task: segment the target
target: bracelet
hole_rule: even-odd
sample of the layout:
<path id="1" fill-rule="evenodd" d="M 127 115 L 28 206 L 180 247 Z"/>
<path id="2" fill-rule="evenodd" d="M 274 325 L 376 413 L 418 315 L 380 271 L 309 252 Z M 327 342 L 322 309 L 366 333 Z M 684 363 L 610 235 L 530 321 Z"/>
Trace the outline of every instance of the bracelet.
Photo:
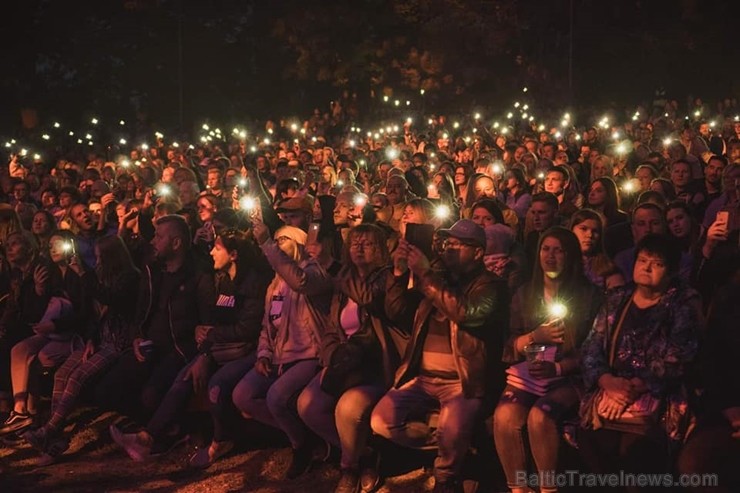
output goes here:
<path id="1" fill-rule="evenodd" d="M 553 363 L 555 364 L 556 376 L 558 377 L 562 376 L 562 367 L 560 363 L 558 362 Z"/>

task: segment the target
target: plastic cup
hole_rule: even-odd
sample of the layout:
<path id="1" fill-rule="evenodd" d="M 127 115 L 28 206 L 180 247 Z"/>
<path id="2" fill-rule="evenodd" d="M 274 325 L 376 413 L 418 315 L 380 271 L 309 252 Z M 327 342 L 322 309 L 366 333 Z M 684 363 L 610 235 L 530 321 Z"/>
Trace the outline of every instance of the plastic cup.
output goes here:
<path id="1" fill-rule="evenodd" d="M 531 367 L 539 362 L 544 361 L 545 357 L 545 353 L 546 347 L 544 344 L 530 344 L 524 347 L 524 351 L 526 358 L 529 367 Z"/>

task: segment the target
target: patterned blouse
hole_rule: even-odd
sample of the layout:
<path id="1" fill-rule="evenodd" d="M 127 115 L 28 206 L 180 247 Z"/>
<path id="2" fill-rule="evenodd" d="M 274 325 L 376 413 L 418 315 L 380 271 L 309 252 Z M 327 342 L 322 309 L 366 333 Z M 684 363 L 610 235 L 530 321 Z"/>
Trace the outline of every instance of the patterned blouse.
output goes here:
<path id="1" fill-rule="evenodd" d="M 698 292 L 678 282 L 671 286 L 656 305 L 647 310 L 630 310 L 625 318 L 621 331 L 618 337 L 614 363 L 611 368 L 608 362 L 612 333 L 626 304 L 630 302 L 635 289 L 634 284 L 619 288 L 610 293 L 595 320 L 591 331 L 581 348 L 582 362 L 582 372 L 586 389 L 590 393 L 597 391 L 599 378 L 606 373 L 628 379 L 637 377 L 644 381 L 653 397 L 663 398 L 674 391 L 681 382 L 686 364 L 694 358 L 697 350 L 700 321 Z"/>

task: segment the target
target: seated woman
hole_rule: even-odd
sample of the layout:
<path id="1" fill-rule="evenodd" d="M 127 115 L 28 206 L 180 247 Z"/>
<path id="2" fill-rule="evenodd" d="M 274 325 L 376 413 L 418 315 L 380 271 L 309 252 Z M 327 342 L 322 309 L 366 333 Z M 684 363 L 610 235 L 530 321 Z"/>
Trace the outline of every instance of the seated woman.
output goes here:
<path id="1" fill-rule="evenodd" d="M 318 435 L 329 443 L 341 449 L 341 464 L 342 474 L 336 489 L 337 493 L 348 493 L 357 491 L 360 479 L 360 464 L 370 433 L 370 417 L 373 407 L 391 385 L 400 359 L 400 353 L 391 336 L 390 323 L 385 316 L 384 303 L 389 260 L 384 231 L 373 225 L 360 225 L 350 231 L 349 240 L 345 247 L 346 264 L 335 280 L 335 289 L 327 329 L 322 342 L 322 362 L 324 369 L 309 383 L 298 399 L 298 409 L 301 419 Z M 370 484 L 363 484 L 363 488 L 370 490 L 376 486 L 378 477 L 373 463 L 366 463 L 362 478 Z M 350 354 L 346 349 L 356 349 L 354 362 L 341 361 Z"/>
<path id="2" fill-rule="evenodd" d="M 620 198 L 616 183 L 611 177 L 601 177 L 594 180 L 590 185 L 587 194 L 586 202 L 588 207 L 598 211 L 605 217 L 606 224 L 610 227 L 618 224 L 627 222 L 629 219 L 629 215 L 620 209 Z"/>
<path id="3" fill-rule="evenodd" d="M 583 459 L 593 473 L 601 474 L 622 471 L 633 473 L 658 473 L 670 471 L 667 459 L 668 432 L 676 439 L 686 430 L 662 427 L 661 412 L 666 405 L 676 415 L 686 413 L 687 403 L 680 393 L 685 368 L 696 355 L 700 325 L 700 302 L 698 294 L 677 280 L 680 254 L 671 238 L 661 235 L 647 235 L 636 245 L 636 260 L 633 272 L 634 283 L 611 293 L 597 317 L 591 331 L 582 348 L 582 370 L 586 392 L 581 403 L 581 423 L 583 428 L 579 434 L 579 446 Z M 675 420 L 668 420 L 666 424 L 675 424 Z"/>
<path id="4" fill-rule="evenodd" d="M 226 230 L 217 236 L 210 254 L 214 263 L 216 288 L 218 295 L 213 312 L 214 325 L 198 325 L 194 331 L 199 354 L 181 370 L 144 430 L 137 433 L 123 433 L 111 425 L 111 435 L 133 460 L 141 460 L 156 452 L 169 448 L 182 437 L 177 422 L 194 394 L 204 392 L 207 384 L 211 414 L 215 416 L 214 437 L 211 446 L 199 450 L 197 460 L 194 456 L 190 462 L 203 468 L 232 449 L 233 444 L 228 438 L 227 429 L 237 415 L 231 401 L 231 393 L 237 382 L 253 367 L 255 358 L 254 352 L 264 311 L 265 293 L 274 273 L 249 236 L 234 230 Z"/>
<path id="5" fill-rule="evenodd" d="M 404 207 L 402 216 L 399 225 L 399 233 L 401 237 L 405 237 L 407 224 L 426 224 L 431 222 L 434 218 L 434 206 L 428 199 L 416 198 L 407 202 Z"/>
<path id="6" fill-rule="evenodd" d="M 117 236 L 104 236 L 97 241 L 95 251 L 97 261 L 95 282 L 90 294 L 94 300 L 97 315 L 90 325 L 85 348 L 73 352 L 55 373 L 50 419 L 36 430 L 25 433 L 23 437 L 32 447 L 44 454 L 41 463 L 48 464 L 65 451 L 69 442 L 60 436 L 81 391 L 87 381 L 106 370 L 130 344 L 130 325 L 133 321 L 136 303 L 136 294 L 139 284 L 139 274 L 122 239 Z M 54 255 L 54 237 L 52 237 L 52 258 Z"/>
<path id="7" fill-rule="evenodd" d="M 538 260 L 534 267 L 532 280 L 520 288 L 512 300 L 511 315 L 511 336 L 504 347 L 504 361 L 511 364 L 523 361 L 528 352 L 537 349 L 544 353 L 542 359 L 529 365 L 526 372 L 537 388 L 519 384 L 510 377 L 494 414 L 494 429 L 495 445 L 505 472 L 508 486 L 514 492 L 528 492 L 526 485 L 518 483 L 517 472 L 527 470 L 526 442 L 530 442 L 535 464 L 540 473 L 557 469 L 561 423 L 570 415 L 576 416 L 579 400 L 579 349 L 590 328 L 600 303 L 599 291 L 584 276 L 578 240 L 572 232 L 560 227 L 555 227 L 546 231 L 540 240 Z M 555 484 L 541 484 L 541 491 L 556 491 Z"/>
<path id="8" fill-rule="evenodd" d="M 41 320 L 49 303 L 51 289 L 49 277 L 49 261 L 39 256 L 32 235 L 22 230 L 2 231 L 2 217 L 0 217 L 0 235 L 7 232 L 5 237 L 0 236 L 3 241 L 5 273 L 6 277 L 3 281 L 5 291 L 2 295 L 2 312 L 0 316 L 0 388 L 4 394 L 11 391 L 11 349 L 22 341 L 34 335 L 32 327 Z M 20 413 L 16 411 L 26 411 L 26 395 L 13 400 L 10 415 L 0 428 L 0 433 L 9 433 L 29 426 L 33 419 L 27 412 Z M 3 407 L 7 405 L 4 398 Z"/>
<path id="9" fill-rule="evenodd" d="M 91 299 L 94 283 L 94 273 L 84 268 L 82 261 L 75 254 L 75 238 L 69 231 L 59 231 L 50 237 L 50 255 L 51 263 L 47 269 L 40 267 L 34 273 L 36 289 L 45 284 L 49 296 L 44 314 L 32 327 L 34 334 L 15 344 L 10 353 L 10 369 L 14 401 L 14 411 L 0 430 L 0 434 L 21 430 L 29 426 L 32 422 L 33 409 L 29 408 L 29 387 L 32 364 L 37 359 L 42 367 L 55 367 L 63 363 L 72 352 L 82 347 L 80 332 L 84 333 L 90 320 Z"/>
<path id="10" fill-rule="evenodd" d="M 236 386 L 233 392 L 233 402 L 243 415 L 282 430 L 290 439 L 293 455 L 286 476 L 291 480 L 309 469 L 312 453 L 312 444 L 306 427 L 292 408 L 291 399 L 303 389 L 319 370 L 320 345 L 323 335 L 323 318 L 328 312 L 333 286 L 331 276 L 318 260 L 306 258 L 304 252 L 307 236 L 302 230 L 288 225 L 278 229 L 271 241 L 266 225 L 257 221 L 252 228 L 255 237 L 276 274 L 267 290 L 265 312 L 257 349 L 257 362 Z"/>
<path id="11" fill-rule="evenodd" d="M 582 209 L 573 215 L 570 222 L 570 229 L 576 236 L 580 246 L 583 261 L 584 275 L 603 292 L 624 285 L 625 281 L 619 270 L 604 251 L 603 237 L 604 229 L 604 219 L 598 212 L 588 209 Z"/>

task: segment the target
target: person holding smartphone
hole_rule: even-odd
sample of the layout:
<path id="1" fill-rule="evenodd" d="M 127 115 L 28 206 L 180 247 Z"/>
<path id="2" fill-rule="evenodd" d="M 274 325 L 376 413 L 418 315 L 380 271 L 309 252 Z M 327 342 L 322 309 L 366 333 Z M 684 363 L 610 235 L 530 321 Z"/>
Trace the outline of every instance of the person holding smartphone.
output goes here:
<path id="1" fill-rule="evenodd" d="M 701 258 L 697 261 L 698 267 L 696 273 L 696 286 L 702 296 L 707 308 L 716 290 L 730 279 L 733 271 L 727 267 L 733 264 L 740 254 L 740 165 L 734 164 L 727 167 L 723 176 L 723 194 L 710 205 L 705 216 L 705 225 L 709 216 L 713 214 L 712 219 L 704 237 L 701 249 Z"/>

